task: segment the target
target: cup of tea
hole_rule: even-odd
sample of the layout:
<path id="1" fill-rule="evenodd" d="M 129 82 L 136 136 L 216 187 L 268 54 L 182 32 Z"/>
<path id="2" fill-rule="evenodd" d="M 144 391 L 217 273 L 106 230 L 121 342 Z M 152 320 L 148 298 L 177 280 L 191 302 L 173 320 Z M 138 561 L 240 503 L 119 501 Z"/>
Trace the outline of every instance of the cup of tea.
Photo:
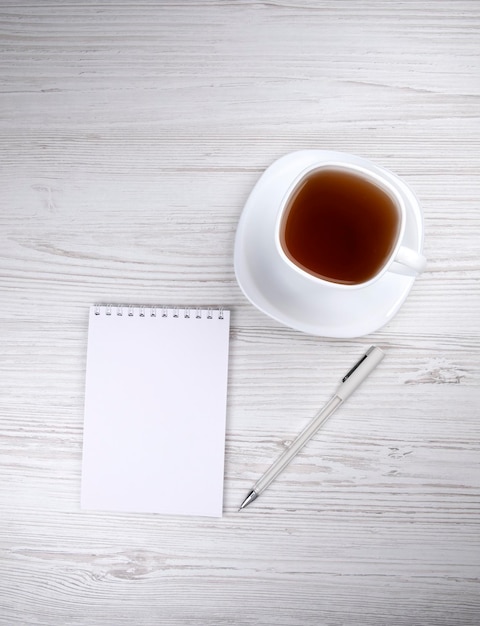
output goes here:
<path id="1" fill-rule="evenodd" d="M 424 270 L 426 262 L 423 252 L 423 216 L 420 203 L 406 182 L 392 172 L 366 159 L 351 154 L 324 150 L 301 150 L 280 157 L 265 170 L 250 193 L 239 220 L 235 240 L 234 264 L 237 281 L 243 292 L 255 307 L 285 325 L 310 334 L 342 338 L 363 336 L 375 331 L 392 319 L 408 295 L 418 274 Z"/>
<path id="2" fill-rule="evenodd" d="M 422 254 L 404 244 L 404 237 L 407 217 L 404 199 L 389 179 L 365 167 L 354 164 L 336 163 L 317 165 L 313 164 L 300 173 L 289 186 L 280 204 L 275 232 L 276 247 L 281 260 L 295 271 L 315 282 L 320 282 L 332 288 L 349 289 L 363 288 L 378 280 L 387 272 L 415 275 L 423 271 L 426 265 L 426 259 Z"/>

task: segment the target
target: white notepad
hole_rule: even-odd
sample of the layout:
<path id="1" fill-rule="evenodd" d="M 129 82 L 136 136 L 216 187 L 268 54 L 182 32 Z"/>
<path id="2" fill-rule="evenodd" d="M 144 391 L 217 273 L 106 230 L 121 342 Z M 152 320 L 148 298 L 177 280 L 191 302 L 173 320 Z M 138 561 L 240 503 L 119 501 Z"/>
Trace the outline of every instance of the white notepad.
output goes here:
<path id="1" fill-rule="evenodd" d="M 229 312 L 221 309 L 200 309 L 118 306 L 91 306 L 89 317 L 81 497 L 81 507 L 87 509 L 222 517 L 229 332 Z"/>

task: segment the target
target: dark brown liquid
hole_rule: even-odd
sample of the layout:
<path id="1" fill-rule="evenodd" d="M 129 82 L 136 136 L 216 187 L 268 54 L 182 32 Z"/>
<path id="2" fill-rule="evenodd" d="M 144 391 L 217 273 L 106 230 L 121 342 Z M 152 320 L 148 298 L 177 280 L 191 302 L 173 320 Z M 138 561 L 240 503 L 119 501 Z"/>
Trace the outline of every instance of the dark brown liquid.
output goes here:
<path id="1" fill-rule="evenodd" d="M 332 282 L 347 284 L 360 284 L 374 277 L 382 268 L 395 246 L 399 228 L 399 211 L 395 203 L 385 191 L 356 174 L 337 170 L 323 170 L 316 170 L 300 183 L 286 210 L 280 233 L 282 249 L 293 262 L 309 273 Z"/>

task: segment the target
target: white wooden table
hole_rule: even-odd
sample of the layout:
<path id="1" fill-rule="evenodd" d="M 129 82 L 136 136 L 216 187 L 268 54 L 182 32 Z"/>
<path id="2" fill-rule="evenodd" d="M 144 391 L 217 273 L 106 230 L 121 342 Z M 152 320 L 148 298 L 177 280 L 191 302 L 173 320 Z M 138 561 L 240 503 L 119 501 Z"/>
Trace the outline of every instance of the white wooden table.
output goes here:
<path id="1" fill-rule="evenodd" d="M 475 1 L 213 2 L 5 2 L 0 7 L 0 128 L 1 132 L 0 285 L 0 624 L 5 625 L 255 625 L 293 626 L 414 624 L 471 625 L 480 624 L 480 314 L 479 206 L 480 184 L 480 3 Z M 95 302 L 222 304 L 232 309 L 226 452 L 224 518 L 216 519 L 80 512 L 79 501 L 88 305 Z M 352 340 L 319 339 L 288 329 L 263 315 L 246 302 L 234 278 L 232 255 L 237 221 L 250 190 L 266 167 L 283 154 L 308 147 L 357 153 L 397 172 L 414 188 L 424 208 L 428 265 L 399 313 L 387 326 L 370 336 Z M 384 347 L 388 355 L 368 386 L 364 386 L 256 503 L 240 514 L 236 511 L 248 488 L 333 391 L 340 373 L 372 342 Z"/>

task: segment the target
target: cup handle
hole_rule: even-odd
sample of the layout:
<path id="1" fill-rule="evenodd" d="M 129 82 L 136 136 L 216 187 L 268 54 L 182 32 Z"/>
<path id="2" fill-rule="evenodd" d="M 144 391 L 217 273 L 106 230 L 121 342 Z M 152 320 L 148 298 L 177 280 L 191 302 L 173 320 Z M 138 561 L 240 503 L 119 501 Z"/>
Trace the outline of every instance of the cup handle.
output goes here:
<path id="1" fill-rule="evenodd" d="M 390 268 L 392 272 L 405 275 L 414 276 L 420 273 L 425 269 L 427 261 L 423 255 L 405 246 L 401 246 L 398 251 L 393 263 Z"/>

